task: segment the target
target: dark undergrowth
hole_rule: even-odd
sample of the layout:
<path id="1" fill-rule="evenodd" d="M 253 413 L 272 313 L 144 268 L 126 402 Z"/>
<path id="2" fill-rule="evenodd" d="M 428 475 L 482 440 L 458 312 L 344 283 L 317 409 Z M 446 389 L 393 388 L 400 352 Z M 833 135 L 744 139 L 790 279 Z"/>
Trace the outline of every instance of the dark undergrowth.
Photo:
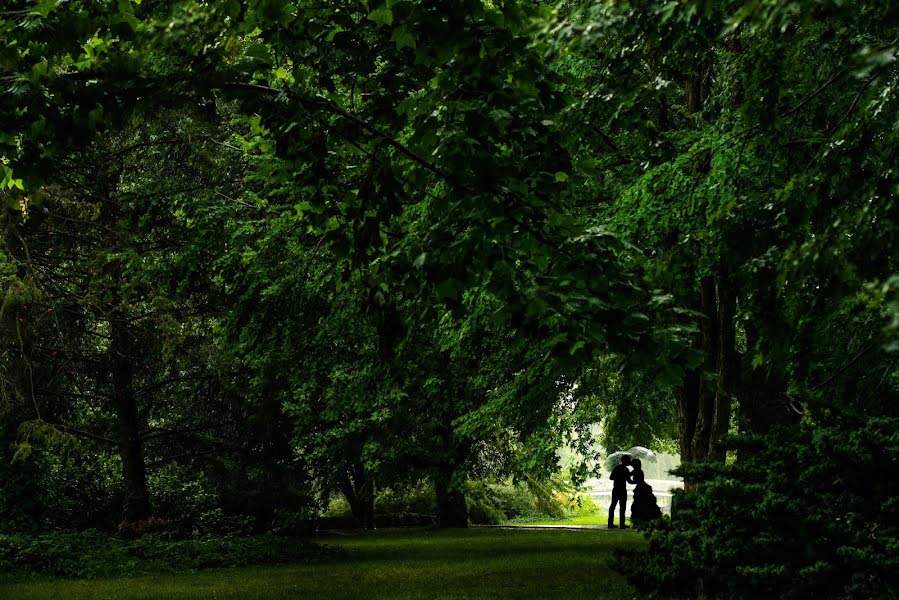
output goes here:
<path id="1" fill-rule="evenodd" d="M 0 578 L 8 581 L 36 576 L 47 576 L 69 578 L 92 578 L 153 573 L 162 573 L 250 565 L 265 565 L 315 562 L 339 552 L 336 548 L 320 544 L 309 538 L 280 536 L 269 534 L 250 536 L 213 536 L 188 539 L 173 539 L 163 534 L 150 534 L 131 539 L 109 535 L 95 531 L 76 533 L 60 533 L 33 535 L 20 534 L 0 535 Z"/>

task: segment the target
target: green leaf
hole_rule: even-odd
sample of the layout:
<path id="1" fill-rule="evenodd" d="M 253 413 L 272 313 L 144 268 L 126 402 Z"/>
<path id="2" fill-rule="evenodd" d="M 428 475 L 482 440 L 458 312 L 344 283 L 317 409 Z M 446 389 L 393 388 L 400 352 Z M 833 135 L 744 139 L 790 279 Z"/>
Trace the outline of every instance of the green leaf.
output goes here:
<path id="1" fill-rule="evenodd" d="M 574 167 L 578 170 L 586 175 L 593 176 L 598 176 L 601 172 L 598 166 L 598 161 L 594 159 L 584 158 L 582 159 L 574 160 Z"/>
<path id="2" fill-rule="evenodd" d="M 31 456 L 33 448 L 27 441 L 22 441 L 18 446 L 11 460 L 13 464 L 21 462 L 24 462 Z"/>
<path id="3" fill-rule="evenodd" d="M 752 367 L 755 368 L 759 368 L 764 362 L 764 358 L 762 354 L 763 353 L 756 353 L 753 357 L 752 363 Z"/>
<path id="4" fill-rule="evenodd" d="M 678 2 L 675 0 L 673 0 L 668 2 L 660 8 L 658 10 L 658 14 L 660 17 L 660 22 L 663 24 L 670 20 L 678 6 Z"/>
<path id="5" fill-rule="evenodd" d="M 386 4 L 368 14 L 368 18 L 381 26 L 390 25 L 393 23 L 393 15 L 391 10 Z"/>
<path id="6" fill-rule="evenodd" d="M 41 16 L 47 17 L 57 4 L 57 0 L 39 0 L 33 8 L 32 12 Z"/>
<path id="7" fill-rule="evenodd" d="M 414 36 L 404 27 L 398 27 L 393 29 L 392 39 L 396 44 L 397 50 L 407 47 L 415 49 L 416 45 L 416 41 Z"/>
<path id="8" fill-rule="evenodd" d="M 269 47 L 264 44 L 258 43 L 253 43 L 246 48 L 244 52 L 244 59 L 258 67 L 261 66 L 271 66 L 272 60 L 271 51 Z"/>
<path id="9" fill-rule="evenodd" d="M 334 37 L 345 30 L 341 25 L 337 25 L 327 34 L 326 40 L 329 42 L 333 41 Z"/>

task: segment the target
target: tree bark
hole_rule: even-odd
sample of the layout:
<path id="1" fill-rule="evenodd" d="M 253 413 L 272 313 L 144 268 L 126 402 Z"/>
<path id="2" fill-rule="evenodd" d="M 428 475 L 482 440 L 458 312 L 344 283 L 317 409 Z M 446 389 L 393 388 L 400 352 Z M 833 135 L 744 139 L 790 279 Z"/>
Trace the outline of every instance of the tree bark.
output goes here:
<path id="1" fill-rule="evenodd" d="M 464 491 L 460 488 L 458 475 L 472 449 L 468 441 L 462 440 L 456 435 L 453 427 L 451 414 L 444 414 L 442 423 L 438 424 L 436 432 L 440 440 L 440 451 L 443 457 L 436 465 L 434 476 L 435 490 L 437 505 L 437 514 L 438 527 L 445 528 L 468 528 L 468 516 L 467 507 Z"/>
<path id="2" fill-rule="evenodd" d="M 692 441 L 692 460 L 704 460 L 709 458 L 710 448 L 713 443 L 714 420 L 716 396 L 716 379 L 714 375 L 717 369 L 719 335 L 718 330 L 718 312 L 715 281 L 713 276 L 706 276 L 700 280 L 700 311 L 702 315 L 700 323 L 700 346 L 703 356 L 703 371 L 700 381 L 696 415 L 696 425 Z"/>
<path id="3" fill-rule="evenodd" d="M 715 283 L 713 276 L 706 276 L 701 279 L 697 298 L 698 309 L 701 314 L 699 326 L 700 332 L 696 344 L 703 356 L 703 365 L 687 373 L 683 383 L 676 391 L 678 406 L 681 462 L 685 464 L 698 460 L 708 459 L 710 443 L 714 434 L 715 402 L 715 390 L 708 385 L 708 376 L 717 369 L 717 363 L 719 338 L 718 331 L 719 324 Z M 684 90 L 688 113 L 694 114 L 701 112 L 708 91 L 705 74 L 706 68 L 701 62 L 684 80 Z M 685 481 L 685 488 L 693 488 L 691 481 Z"/>
<path id="4" fill-rule="evenodd" d="M 124 506 L 124 519 L 126 523 L 145 521 L 151 514 L 150 497 L 147 482 L 142 440 L 139 433 L 140 427 L 139 415 L 135 393 L 133 365 L 137 355 L 135 342 L 131 333 L 115 311 L 110 321 L 111 341 L 109 352 L 113 387 L 113 405 L 116 413 L 117 437 L 122 464 L 125 493 Z"/>
<path id="5" fill-rule="evenodd" d="M 668 131 L 670 126 L 669 109 L 664 90 L 660 90 L 658 94 L 658 100 L 656 108 L 656 132 L 663 133 Z M 650 80 L 655 81 L 658 76 L 658 49 L 654 47 L 647 58 L 650 74 Z"/>
<path id="6" fill-rule="evenodd" d="M 759 328 L 750 322 L 746 324 L 747 348 L 747 364 L 743 370 L 743 378 L 745 382 L 740 395 L 740 424 L 742 430 L 765 435 L 775 424 L 797 422 L 799 415 L 790 406 L 786 393 L 787 387 L 787 380 L 782 374 L 770 368 L 756 368 L 751 363 L 754 354 L 752 351 L 756 346 L 760 338 Z"/>
<path id="7" fill-rule="evenodd" d="M 701 278 L 699 292 L 700 332 L 697 344 L 704 358 L 701 368 L 688 372 L 683 383 L 676 391 L 678 405 L 681 463 L 706 460 L 724 461 L 725 453 L 719 442 L 729 429 L 732 403 L 739 379 L 739 359 L 735 344 L 736 290 L 729 271 L 722 261 L 718 266 L 715 274 Z M 693 486 L 688 480 L 685 484 L 689 490 Z"/>
<path id="8" fill-rule="evenodd" d="M 444 471 L 440 474 L 435 482 L 435 488 L 438 511 L 438 526 L 442 528 L 468 528 L 468 517 L 466 501 L 464 493 L 453 484 L 453 473 Z"/>
<path id="9" fill-rule="evenodd" d="M 686 374 L 682 385 L 678 387 L 675 393 L 678 405 L 679 429 L 679 445 L 681 462 L 688 463 L 693 460 L 693 446 L 692 441 L 695 433 L 697 412 L 699 403 L 701 369 L 693 369 Z"/>
<path id="10" fill-rule="evenodd" d="M 359 527 L 363 529 L 374 529 L 374 484 L 368 476 L 363 464 L 356 462 L 346 464 L 340 476 L 339 486 L 350 506 L 351 512 Z"/>
<path id="11" fill-rule="evenodd" d="M 720 461 L 725 460 L 725 453 L 718 442 L 729 432 L 732 401 L 737 382 L 738 358 L 736 348 L 735 322 L 736 312 L 736 291 L 729 271 L 724 263 L 720 263 L 718 270 L 718 307 L 717 314 L 718 352 L 716 364 L 717 374 L 717 383 L 715 393 L 711 437 L 709 451 L 709 459 Z"/>
<path id="12" fill-rule="evenodd" d="M 693 114 L 701 112 L 704 106 L 705 101 L 710 92 L 710 86 L 708 65 L 702 62 L 696 67 L 694 72 L 687 77 L 684 86 L 687 108 L 689 113 Z"/>

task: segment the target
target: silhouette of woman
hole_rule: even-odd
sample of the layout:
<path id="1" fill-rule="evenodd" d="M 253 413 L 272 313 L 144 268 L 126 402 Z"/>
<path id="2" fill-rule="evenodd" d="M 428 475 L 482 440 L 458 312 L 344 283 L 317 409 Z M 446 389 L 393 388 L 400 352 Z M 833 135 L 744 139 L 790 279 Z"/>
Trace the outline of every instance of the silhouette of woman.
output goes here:
<path id="1" fill-rule="evenodd" d="M 653 493 L 652 487 L 645 483 L 645 477 L 642 469 L 642 465 L 640 459 L 634 459 L 631 464 L 633 470 L 631 474 L 631 479 L 635 486 L 633 493 L 633 498 L 631 512 L 631 521 L 634 527 L 637 528 L 646 523 L 661 517 L 661 511 L 657 504 L 657 501 Z"/>

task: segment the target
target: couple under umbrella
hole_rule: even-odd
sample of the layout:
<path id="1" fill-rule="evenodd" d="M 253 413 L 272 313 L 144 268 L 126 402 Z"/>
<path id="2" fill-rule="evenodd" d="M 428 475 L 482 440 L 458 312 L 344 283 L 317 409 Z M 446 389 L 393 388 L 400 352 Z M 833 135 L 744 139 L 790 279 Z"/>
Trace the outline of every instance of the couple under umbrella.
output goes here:
<path id="1" fill-rule="evenodd" d="M 611 464 L 618 463 L 612 470 L 610 478 L 613 482 L 612 500 L 609 511 L 608 524 L 609 529 L 617 528 L 614 524 L 614 517 L 616 506 L 620 508 L 619 519 L 619 525 L 620 529 L 626 529 L 625 518 L 627 499 L 627 483 L 635 484 L 633 492 L 633 502 L 631 512 L 631 522 L 637 528 L 647 522 L 661 517 L 661 513 L 651 487 L 645 481 L 641 460 L 633 457 L 631 453 L 616 452 L 607 459 Z M 654 459 L 654 454 L 646 449 L 636 447 L 631 450 L 640 450 L 649 458 Z"/>

